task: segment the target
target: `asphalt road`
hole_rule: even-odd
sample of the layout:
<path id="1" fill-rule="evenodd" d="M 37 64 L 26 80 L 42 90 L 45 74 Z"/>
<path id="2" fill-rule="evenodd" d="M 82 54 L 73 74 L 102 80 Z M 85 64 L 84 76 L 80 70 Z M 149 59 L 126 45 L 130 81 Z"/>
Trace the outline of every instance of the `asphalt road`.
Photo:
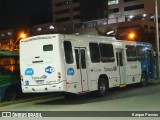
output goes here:
<path id="1" fill-rule="evenodd" d="M 159 80 L 149 84 L 149 85 L 145 87 L 141 87 L 133 85 L 125 88 L 118 88 L 110 89 L 110 90 L 109 94 L 103 97 L 95 97 L 88 95 L 79 96 L 79 97 L 71 99 L 66 99 L 62 96 L 51 97 L 47 98 L 40 98 L 35 100 L 19 103 L 3 106 L 0 107 L 0 111 L 160 111 L 160 82 Z M 151 118 L 144 118 L 144 120 L 146 119 L 151 120 Z M 97 118 L 95 116 L 94 119 L 96 119 Z M 119 118 L 114 118 L 117 119 Z"/>

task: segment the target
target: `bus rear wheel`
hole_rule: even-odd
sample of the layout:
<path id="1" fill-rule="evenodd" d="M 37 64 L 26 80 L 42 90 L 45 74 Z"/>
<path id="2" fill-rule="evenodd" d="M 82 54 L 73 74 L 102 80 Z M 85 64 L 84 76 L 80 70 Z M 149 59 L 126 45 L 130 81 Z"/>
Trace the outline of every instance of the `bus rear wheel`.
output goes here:
<path id="1" fill-rule="evenodd" d="M 106 95 L 108 91 L 108 85 L 105 79 L 104 78 L 100 78 L 98 84 L 98 90 L 96 92 L 97 96 L 101 97 L 102 96 Z"/>
<path id="2" fill-rule="evenodd" d="M 143 86 L 147 86 L 148 82 L 148 79 L 146 73 L 142 73 L 141 77 L 141 81 L 140 84 L 143 88 Z"/>
<path id="3" fill-rule="evenodd" d="M 17 97 L 17 91 L 16 93 L 15 89 L 11 88 L 8 88 L 5 93 L 4 100 L 7 101 L 12 101 L 16 99 Z"/>

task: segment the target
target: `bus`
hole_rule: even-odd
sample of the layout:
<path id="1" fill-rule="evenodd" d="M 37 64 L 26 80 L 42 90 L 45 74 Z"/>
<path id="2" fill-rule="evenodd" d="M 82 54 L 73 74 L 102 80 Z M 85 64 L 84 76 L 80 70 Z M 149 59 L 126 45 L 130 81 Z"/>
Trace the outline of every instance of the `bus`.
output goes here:
<path id="1" fill-rule="evenodd" d="M 8 51 L 0 50 L 0 101 L 9 101 L 14 100 L 19 96 L 22 94 L 21 85 L 20 77 L 19 60 L 19 52 L 12 51 Z"/>
<path id="2" fill-rule="evenodd" d="M 119 87 L 124 87 L 129 84 L 139 83 L 143 86 L 147 85 L 148 80 L 152 80 L 156 79 L 156 63 L 153 49 L 151 44 L 147 43 L 131 41 L 126 41 L 118 40 L 114 39 L 116 38 L 110 37 L 79 35 L 50 34 L 46 35 L 42 35 L 34 36 L 24 39 L 20 41 L 20 65 L 21 81 L 22 89 L 23 93 L 30 93 L 53 92 L 61 92 L 75 94 L 80 94 L 84 93 L 93 92 L 99 96 L 103 96 L 108 93 L 108 88 Z"/>

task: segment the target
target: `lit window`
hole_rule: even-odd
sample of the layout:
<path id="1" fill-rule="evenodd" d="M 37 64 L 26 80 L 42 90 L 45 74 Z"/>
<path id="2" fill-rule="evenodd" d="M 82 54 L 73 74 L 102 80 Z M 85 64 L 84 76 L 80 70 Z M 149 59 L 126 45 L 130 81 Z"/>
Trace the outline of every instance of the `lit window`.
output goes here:
<path id="1" fill-rule="evenodd" d="M 12 32 L 7 32 L 7 33 L 9 36 L 12 35 Z"/>
<path id="2" fill-rule="evenodd" d="M 2 34 L 1 33 L 1 37 L 4 37 L 6 35 Z"/>
<path id="3" fill-rule="evenodd" d="M 51 25 L 49 28 L 50 29 L 54 29 L 55 27 Z"/>
<path id="4" fill-rule="evenodd" d="M 143 17 L 146 17 L 147 15 L 148 14 L 143 14 Z"/>
<path id="5" fill-rule="evenodd" d="M 119 0 L 108 0 L 108 5 L 119 4 Z"/>
<path id="6" fill-rule="evenodd" d="M 130 15 L 129 18 L 131 19 L 135 16 L 132 15 Z"/>
<path id="7" fill-rule="evenodd" d="M 38 28 L 37 31 L 41 31 L 42 29 L 43 28 Z"/>

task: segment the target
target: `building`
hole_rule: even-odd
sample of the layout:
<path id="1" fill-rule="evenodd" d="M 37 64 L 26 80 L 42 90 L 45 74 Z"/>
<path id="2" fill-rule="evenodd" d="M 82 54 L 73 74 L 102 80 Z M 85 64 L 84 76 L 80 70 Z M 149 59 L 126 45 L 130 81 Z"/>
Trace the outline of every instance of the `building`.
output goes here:
<path id="1" fill-rule="evenodd" d="M 155 9 L 155 4 L 154 0 L 108 0 L 108 22 L 110 23 L 114 23 L 127 21 L 136 20 L 141 20 L 154 21 Z M 159 15 L 160 13 L 160 8 L 159 10 Z M 160 3 L 159 1 L 159 5 L 160 7 Z"/>
<path id="2" fill-rule="evenodd" d="M 104 11 L 107 11 L 107 0 L 52 0 L 53 18 L 53 23 L 54 23 L 59 26 L 71 26 L 75 24 L 77 24 L 81 22 L 92 20 L 101 19 L 106 17 Z"/>
<path id="3" fill-rule="evenodd" d="M 80 5 L 79 0 L 52 0 L 52 4 L 53 16 L 53 23 L 57 25 L 58 26 L 73 26 L 71 25 L 79 23 L 81 22 L 80 17 Z"/>
<path id="4" fill-rule="evenodd" d="M 5 50 L 11 50 L 11 47 L 16 46 L 18 46 L 20 38 L 21 40 L 22 38 L 22 36 L 21 36 L 24 32 L 26 37 L 27 37 L 31 35 L 32 31 L 32 29 L 30 28 L 13 28 L 15 29 L 11 29 L 1 30 L 0 33 L 0 49 Z"/>
<path id="5" fill-rule="evenodd" d="M 15 35 L 14 37 L 14 31 L 12 29 L 8 29 L 6 30 L 0 31 L 0 49 L 9 49 L 10 45 L 9 47 L 9 44 L 13 44 L 14 40 Z"/>

